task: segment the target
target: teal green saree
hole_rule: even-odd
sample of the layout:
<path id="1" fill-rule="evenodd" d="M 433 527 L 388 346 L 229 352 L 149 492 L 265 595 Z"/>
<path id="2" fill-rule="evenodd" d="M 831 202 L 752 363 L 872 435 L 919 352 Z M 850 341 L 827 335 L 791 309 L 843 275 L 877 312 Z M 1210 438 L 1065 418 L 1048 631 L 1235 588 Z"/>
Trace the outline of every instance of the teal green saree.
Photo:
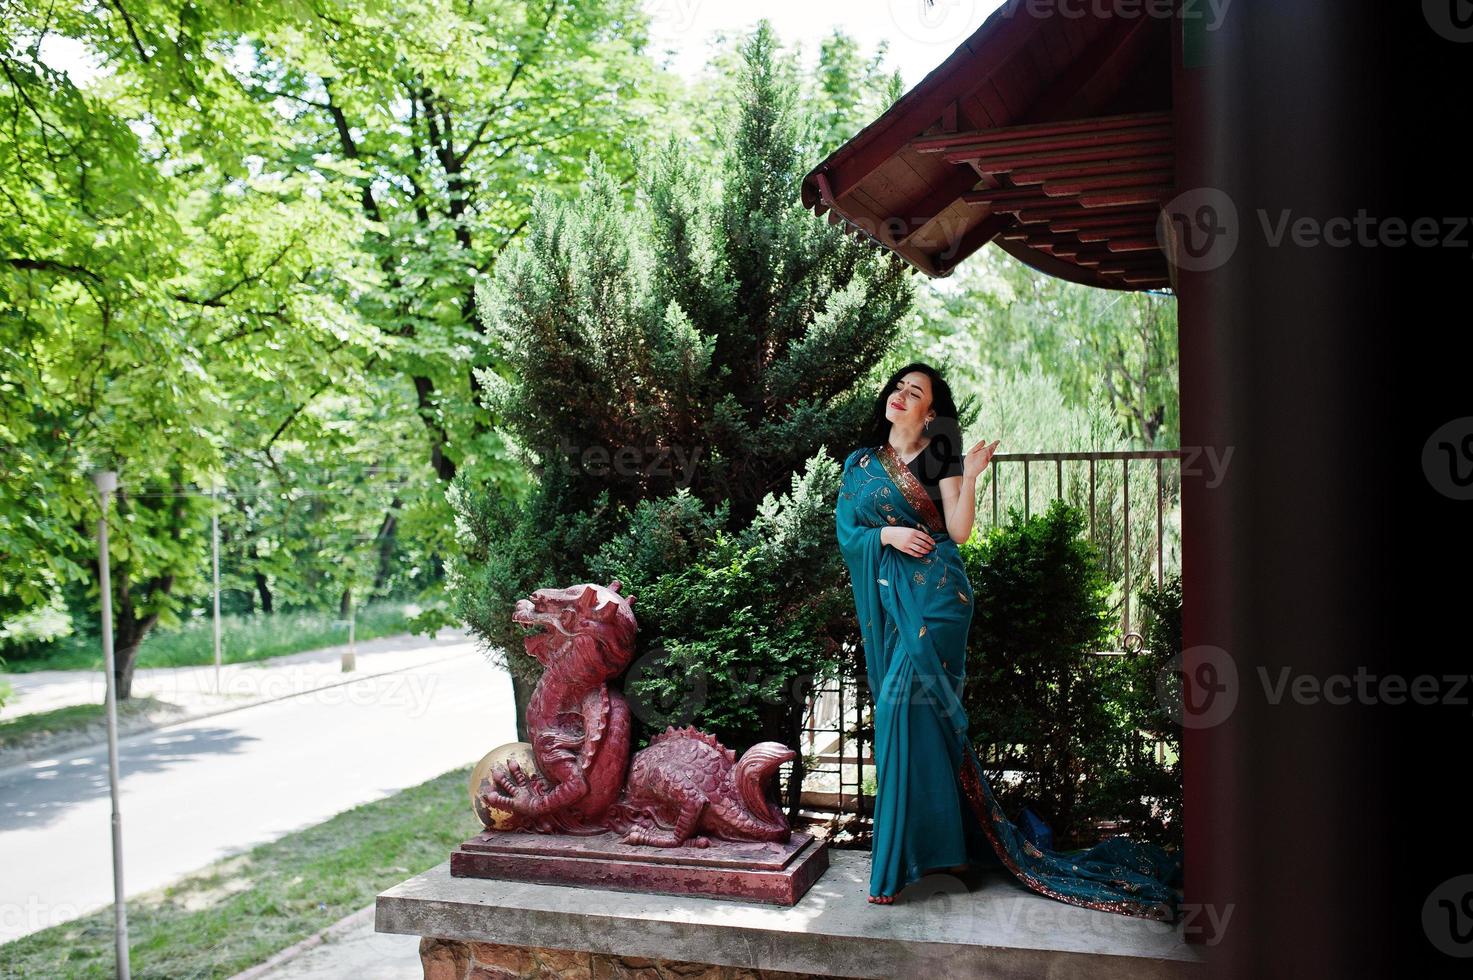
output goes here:
<path id="1" fill-rule="evenodd" d="M 891 896 L 929 870 L 972 862 L 982 865 L 1000 863 L 1030 889 L 1073 905 L 1168 921 L 1178 918 L 1180 897 L 1173 887 L 1181 872 L 1180 857 L 1153 845 L 1115 837 L 1086 850 L 1065 852 L 1038 849 L 1001 811 L 968 736 L 968 719 L 960 700 L 974 599 L 957 544 L 949 537 L 935 503 L 890 445 L 855 450 L 845 461 L 836 511 L 836 534 L 851 577 L 875 713 L 876 792 L 870 893 Z M 880 543 L 880 532 L 887 526 L 918 528 L 936 538 L 937 548 L 919 559 Z"/>

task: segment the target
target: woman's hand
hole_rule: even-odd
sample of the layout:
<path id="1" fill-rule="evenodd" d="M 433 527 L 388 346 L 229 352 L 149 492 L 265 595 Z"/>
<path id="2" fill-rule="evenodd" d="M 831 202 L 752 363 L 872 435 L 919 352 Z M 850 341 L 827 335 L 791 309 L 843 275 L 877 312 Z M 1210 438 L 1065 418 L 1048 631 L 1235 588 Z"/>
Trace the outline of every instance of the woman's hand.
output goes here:
<path id="1" fill-rule="evenodd" d="M 894 526 L 882 529 L 881 537 L 882 544 L 888 544 L 902 552 L 917 557 L 922 557 L 936 548 L 935 539 L 930 535 L 917 529 Z"/>
<path id="2" fill-rule="evenodd" d="M 999 440 L 995 440 L 989 444 L 980 441 L 969 450 L 964 459 L 963 478 L 978 478 L 989 464 L 998 444 Z"/>

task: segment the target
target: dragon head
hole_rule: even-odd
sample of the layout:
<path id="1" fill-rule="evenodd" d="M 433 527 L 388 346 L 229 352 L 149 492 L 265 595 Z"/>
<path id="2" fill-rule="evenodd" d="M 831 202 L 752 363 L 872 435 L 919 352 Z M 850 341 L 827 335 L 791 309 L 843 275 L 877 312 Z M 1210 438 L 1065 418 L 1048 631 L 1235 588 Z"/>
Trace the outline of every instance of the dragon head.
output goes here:
<path id="1" fill-rule="evenodd" d="M 622 652 L 625 663 L 632 654 L 638 627 L 632 609 L 634 597 L 618 594 L 622 584 L 616 578 L 607 587 L 589 583 L 562 588 L 537 589 L 530 597 L 518 600 L 511 617 L 512 622 L 535 629 L 523 638 L 525 651 L 545 666 L 549 666 L 571 649 L 574 638 L 585 634 L 596 640 L 602 649 Z"/>

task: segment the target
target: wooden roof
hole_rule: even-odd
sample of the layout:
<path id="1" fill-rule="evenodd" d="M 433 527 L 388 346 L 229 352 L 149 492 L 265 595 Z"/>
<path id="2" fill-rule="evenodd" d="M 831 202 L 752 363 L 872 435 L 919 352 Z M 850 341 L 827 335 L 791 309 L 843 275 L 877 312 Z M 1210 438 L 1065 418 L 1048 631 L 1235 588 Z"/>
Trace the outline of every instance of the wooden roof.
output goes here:
<path id="1" fill-rule="evenodd" d="M 1155 235 L 1160 206 L 1175 195 L 1175 146 L 1171 99 L 1171 20 L 1137 11 L 1135 17 L 1088 10 L 1109 5 L 1070 5 L 1071 17 L 1049 8 L 1030 14 L 1030 4 L 1008 0 L 968 40 L 886 112 L 812 170 L 803 181 L 804 206 L 897 253 L 927 275 L 944 276 L 989 240 L 1039 271 L 1077 282 L 1121 290 L 1169 286 L 1168 267 Z"/>

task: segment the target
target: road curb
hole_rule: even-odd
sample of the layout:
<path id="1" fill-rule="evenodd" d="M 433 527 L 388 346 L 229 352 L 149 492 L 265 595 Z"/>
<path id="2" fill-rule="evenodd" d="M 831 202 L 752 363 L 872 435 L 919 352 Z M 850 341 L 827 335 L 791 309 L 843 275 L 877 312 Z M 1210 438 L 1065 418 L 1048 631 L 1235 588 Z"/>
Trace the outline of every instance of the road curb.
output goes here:
<path id="1" fill-rule="evenodd" d="M 353 913 L 312 935 L 278 952 L 265 961 L 234 975 L 228 980 L 256 980 L 306 952 L 374 921 L 375 905 L 371 904 Z"/>

